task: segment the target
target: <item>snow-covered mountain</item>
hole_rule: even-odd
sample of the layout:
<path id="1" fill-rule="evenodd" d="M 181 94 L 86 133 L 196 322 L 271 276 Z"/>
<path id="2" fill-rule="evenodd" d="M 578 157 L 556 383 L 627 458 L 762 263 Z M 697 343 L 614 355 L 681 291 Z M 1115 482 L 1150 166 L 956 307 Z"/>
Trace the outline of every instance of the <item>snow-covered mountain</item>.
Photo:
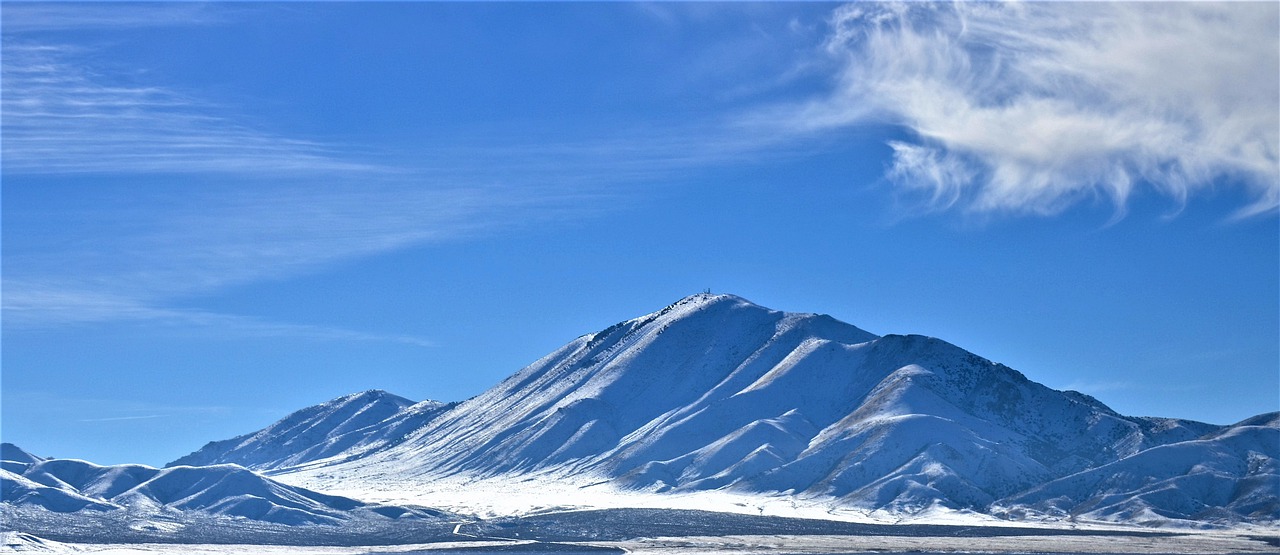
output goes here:
<path id="1" fill-rule="evenodd" d="M 1159 515 L 1279 520 L 1276 491 L 1265 488 L 1275 477 L 1280 444 L 1255 439 L 1280 429 L 1274 421 L 1259 426 L 1225 427 L 1176 419 L 1125 417 L 1085 394 L 1052 390 L 1011 369 L 934 338 L 910 335 L 877 336 L 824 315 L 777 312 L 729 294 L 689 296 L 661 310 L 574 340 L 477 397 L 411 422 L 394 416 L 363 429 L 370 438 L 394 428 L 394 441 L 371 442 L 298 466 L 286 458 L 250 462 L 276 470 L 278 479 L 324 489 L 359 490 L 375 483 L 410 489 L 444 478 L 501 479 L 536 477 L 660 492 L 713 490 L 794 495 L 872 509 L 912 512 L 935 506 L 1016 514 L 1090 513 L 1099 488 L 1128 494 Z M 1189 461 L 1221 448 L 1231 452 L 1222 463 L 1236 473 L 1233 456 L 1248 462 L 1236 475 L 1261 502 L 1231 500 L 1196 489 L 1201 469 L 1160 466 L 1167 453 L 1183 453 Z M 1175 496 L 1147 490 L 1148 480 L 1160 480 L 1203 505 L 1203 510 L 1187 511 L 1167 506 Z M 1137 482 L 1112 483 L 1107 477 L 1119 472 L 1137 476 Z M 1128 506 L 1121 500 L 1108 500 L 1106 507 Z"/>
<path id="2" fill-rule="evenodd" d="M 101 512 L 126 510 L 132 513 L 198 511 L 205 514 L 238 517 L 279 524 L 332 524 L 348 519 L 358 508 L 365 513 L 402 516 L 407 510 L 391 507 L 373 507 L 349 498 L 327 495 L 277 482 L 237 465 L 183 466 L 160 469 L 142 465 L 122 465 L 102 466 L 76 459 L 47 459 L 31 456 L 15 446 L 5 444 L 5 467 L 0 473 L 3 502 L 14 507 L 35 506 L 57 513 L 73 513 L 86 510 Z"/>
<path id="3" fill-rule="evenodd" d="M 418 403 L 382 390 L 371 390 L 349 395 L 299 410 L 262 430 L 230 439 L 210 442 L 199 450 L 169 463 L 165 467 L 186 465 L 193 466 L 233 463 L 257 470 L 291 467 L 345 453 L 350 454 L 375 446 L 381 447 L 399 440 L 408 431 L 418 428 L 444 408 L 447 404 L 429 400 Z"/>

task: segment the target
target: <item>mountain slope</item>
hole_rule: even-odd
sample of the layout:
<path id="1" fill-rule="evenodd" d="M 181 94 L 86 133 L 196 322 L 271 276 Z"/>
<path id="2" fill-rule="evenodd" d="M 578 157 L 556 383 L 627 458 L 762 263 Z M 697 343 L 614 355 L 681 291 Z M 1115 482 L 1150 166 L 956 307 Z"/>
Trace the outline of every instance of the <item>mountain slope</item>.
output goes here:
<path id="1" fill-rule="evenodd" d="M 605 457 L 620 444 L 645 447 L 623 439 L 647 426 L 657 426 L 661 417 L 700 401 L 720 382 L 722 390 L 745 388 L 807 341 L 819 340 L 846 345 L 864 342 L 875 336 L 824 316 L 783 314 L 726 297 L 688 298 L 652 315 L 622 323 L 574 341 L 475 398 L 465 402 L 411 436 L 392 454 L 408 463 L 404 470 L 410 473 L 467 471 L 488 474 L 533 470 L 571 463 L 579 467 L 584 457 L 599 463 L 624 464 L 623 457 Z M 696 435 L 690 443 L 648 442 L 648 449 L 683 451 L 706 444 Z M 641 450 L 628 458 L 650 460 L 663 454 Z M 746 370 L 730 376 L 739 365 Z"/>
<path id="2" fill-rule="evenodd" d="M 1157 446 L 1121 460 L 1052 481 L 1008 500 L 1009 505 L 1045 514 L 1081 516 L 1086 518 L 1125 521 L 1156 521 L 1165 519 L 1218 520 L 1275 520 L 1280 517 L 1280 412 L 1258 416 L 1198 439 Z"/>
<path id="3" fill-rule="evenodd" d="M 345 396 L 296 411 L 277 422 L 259 431 L 226 440 L 211 442 L 195 452 L 169 463 L 165 466 L 199 466 L 233 463 L 257 470 L 267 470 L 294 466 L 398 439 L 396 431 L 404 428 L 386 423 L 388 419 L 398 416 L 418 427 L 446 405 L 433 401 L 415 402 L 381 390 L 372 390 Z"/>
<path id="4" fill-rule="evenodd" d="M 662 492 L 728 489 L 745 492 L 787 492 L 802 496 L 832 498 L 854 506 L 910 512 L 934 506 L 983 510 L 999 500 L 1063 477 L 1111 464 L 1157 446 L 1220 432 L 1223 427 L 1181 420 L 1123 417 L 1089 396 L 1049 389 L 1012 370 L 932 337 L 891 335 L 879 337 L 823 315 L 776 312 L 731 295 L 693 295 L 656 312 L 574 340 L 482 394 L 434 418 L 396 443 L 286 471 L 280 479 L 323 487 L 361 488 L 375 480 L 411 489 L 442 477 L 493 478 L 529 475 L 580 482 L 604 481 L 617 486 Z"/>

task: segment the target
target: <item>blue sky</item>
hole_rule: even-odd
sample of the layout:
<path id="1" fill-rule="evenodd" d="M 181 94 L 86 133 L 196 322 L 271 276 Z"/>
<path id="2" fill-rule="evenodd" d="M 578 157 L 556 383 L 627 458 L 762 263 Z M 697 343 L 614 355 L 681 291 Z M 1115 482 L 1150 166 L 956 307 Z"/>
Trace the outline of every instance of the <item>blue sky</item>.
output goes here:
<path id="1" fill-rule="evenodd" d="M 379 387 L 415 399 L 465 400 L 571 339 L 710 287 L 783 310 L 827 313 L 876 333 L 918 333 L 941 337 L 1049 385 L 1089 392 L 1124 414 L 1174 416 L 1225 424 L 1280 407 L 1280 76 L 1280 8 L 1274 3 L 978 4 L 276 3 L 6 4 L 3 9 L 3 439 L 44 455 L 160 465 L 213 440 L 252 431 L 298 408 L 351 392 Z"/>

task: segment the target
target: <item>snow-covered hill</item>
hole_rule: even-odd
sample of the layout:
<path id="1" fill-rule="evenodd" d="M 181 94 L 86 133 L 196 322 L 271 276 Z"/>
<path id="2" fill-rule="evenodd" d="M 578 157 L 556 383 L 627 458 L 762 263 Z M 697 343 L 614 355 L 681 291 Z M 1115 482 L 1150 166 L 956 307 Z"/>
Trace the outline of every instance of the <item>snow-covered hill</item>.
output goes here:
<path id="1" fill-rule="evenodd" d="M 658 493 L 716 491 L 827 500 L 844 506 L 912 514 L 939 507 L 1012 515 L 1082 514 L 1114 520 L 1147 518 L 1148 513 L 1175 518 L 1280 521 L 1274 479 L 1280 443 L 1264 439 L 1280 430 L 1275 419 L 1227 427 L 1169 418 L 1125 417 L 1089 395 L 1047 388 L 1010 369 L 938 339 L 912 335 L 877 336 L 824 315 L 777 312 L 728 294 L 689 296 L 661 310 L 573 340 L 479 396 L 446 409 L 404 410 L 359 429 L 361 443 L 325 442 L 322 457 L 293 458 L 279 453 L 308 452 L 310 448 L 278 439 L 293 417 L 236 443 L 269 455 L 243 459 L 287 482 L 335 491 L 426 490 L 439 480 L 515 482 L 534 478 Z M 1244 493 L 1225 496 L 1205 490 L 1208 483 Z M 1191 466 L 1166 464 L 1175 453 Z M 347 406 L 338 400 L 319 407 Z M 256 447 L 288 444 L 290 449 Z"/>
<path id="2" fill-rule="evenodd" d="M 0 467 L 7 471 L 19 473 L 24 472 L 29 465 L 35 463 L 39 462 L 46 459 L 34 455 L 11 443 L 0 443 Z"/>
<path id="3" fill-rule="evenodd" d="M 350 454 L 375 446 L 382 446 L 398 441 L 407 431 L 418 428 L 445 408 L 446 404 L 429 400 L 418 403 L 380 390 L 371 390 L 345 396 L 299 410 L 262 430 L 230 439 L 210 442 L 199 450 L 169 463 L 165 467 L 186 465 L 193 466 L 233 463 L 257 470 L 266 470 L 295 466 L 345 453 Z"/>
<path id="4" fill-rule="evenodd" d="M 0 443 L 0 461 L 17 463 L 18 464 L 30 464 L 42 461 L 44 458 L 36 456 L 11 443 Z"/>
<path id="5" fill-rule="evenodd" d="M 1130 522 L 1156 522 L 1173 519 L 1274 521 L 1280 513 L 1280 461 L 1277 456 L 1280 445 L 1280 413 L 1271 413 L 1252 418 L 1201 438 L 1154 447 L 1112 463 L 1055 480 L 1007 500 L 1008 506 L 1049 515 L 1072 515 L 1091 519 Z"/>
<path id="6" fill-rule="evenodd" d="M 408 510 L 392 507 L 371 507 L 362 502 L 343 497 L 327 495 L 277 482 L 237 465 L 182 466 L 160 469 L 142 465 L 124 465 L 102 466 L 76 459 L 47 459 L 18 456 L 23 451 L 11 446 L 5 454 L 12 457 L 0 473 L 3 503 L 13 507 L 39 507 L 55 513 L 74 513 L 82 511 L 108 512 L 122 510 L 132 513 L 180 513 L 188 511 L 288 525 L 315 524 L 334 524 L 349 518 L 358 510 L 364 515 L 403 516 Z"/>

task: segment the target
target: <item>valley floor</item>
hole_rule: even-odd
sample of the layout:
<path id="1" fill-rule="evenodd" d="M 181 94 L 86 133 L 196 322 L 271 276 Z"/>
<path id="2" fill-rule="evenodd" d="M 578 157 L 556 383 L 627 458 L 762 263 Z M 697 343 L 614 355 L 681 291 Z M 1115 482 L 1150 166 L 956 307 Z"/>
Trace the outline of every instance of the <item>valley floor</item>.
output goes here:
<path id="1" fill-rule="evenodd" d="M 486 541 L 378 546 L 331 547 L 259 545 L 173 544 L 94 544 L 45 542 L 41 545 L 4 545 L 0 552 L 77 553 L 103 555 L 222 555 L 251 553 L 263 555 L 368 555 L 465 553 L 472 555 L 491 553 L 621 553 L 663 555 L 796 554 L 812 555 L 878 553 L 992 553 L 1098 554 L 1111 553 L 1157 554 L 1279 553 L 1280 548 L 1263 538 L 1221 533 L 1190 533 L 1155 537 L 1098 535 L 1064 536 L 980 536 L 961 538 L 932 536 L 760 535 L 665 537 L 639 538 L 630 540 L 557 543 Z"/>
<path id="2" fill-rule="evenodd" d="M 446 507 L 434 515 L 408 519 L 356 518 L 338 526 L 311 525 L 290 526 L 198 513 L 148 513 L 58 514 L 32 508 L 8 508 L 0 512 L 4 530 L 0 553 L 22 552 L 115 555 L 344 555 L 538 553 L 625 553 L 663 555 L 817 555 L 895 553 L 1097 554 L 1112 553 L 1173 555 L 1267 553 L 1280 554 L 1280 526 L 1254 524 L 1234 528 L 1190 529 L 1167 522 L 1152 522 L 1152 528 L 1101 522 L 1013 521 L 967 512 L 932 510 L 908 518 L 842 508 L 821 500 L 711 492 L 657 495 L 549 481 L 491 483 L 438 480 L 431 491 L 413 490 L 389 482 L 376 490 L 351 491 L 365 500 L 405 505 Z"/>
<path id="3" fill-rule="evenodd" d="M 21 531 L 5 531 L 0 542 L 0 553 L 73 553 L 107 555 L 223 555 L 249 553 L 264 555 L 350 555 L 522 553 L 526 554 L 605 553 L 716 555 L 743 554 L 776 555 L 822 555 L 887 553 L 1100 554 L 1108 553 L 1184 555 L 1195 554 L 1280 553 L 1280 530 L 1261 528 L 1230 530 L 1152 530 L 1126 527 L 1077 529 L 941 524 L 873 524 L 680 510 L 644 509 L 611 509 L 562 512 L 443 523 L 433 535 L 404 536 L 398 543 L 355 534 L 345 539 L 366 545 L 272 545 L 266 544 L 344 543 L 338 535 L 317 536 L 322 531 L 312 525 L 292 528 L 293 537 L 274 533 L 255 540 L 232 543 L 206 543 L 211 536 L 188 529 L 187 536 L 164 538 L 182 543 L 158 543 L 149 540 L 121 543 L 118 535 L 100 530 L 96 536 L 59 537 L 55 530 L 43 530 L 39 536 Z"/>
<path id="4" fill-rule="evenodd" d="M 1028 553 L 1083 554 L 1122 553 L 1145 554 L 1268 553 L 1279 553 L 1280 548 L 1261 538 L 1211 534 L 1156 537 L 1076 536 L 981 536 L 961 538 L 932 536 L 912 537 L 890 536 L 726 536 L 641 539 L 604 545 L 622 548 L 626 553 L 643 554 L 779 554 L 783 553 L 828 554 L 869 553 Z"/>

